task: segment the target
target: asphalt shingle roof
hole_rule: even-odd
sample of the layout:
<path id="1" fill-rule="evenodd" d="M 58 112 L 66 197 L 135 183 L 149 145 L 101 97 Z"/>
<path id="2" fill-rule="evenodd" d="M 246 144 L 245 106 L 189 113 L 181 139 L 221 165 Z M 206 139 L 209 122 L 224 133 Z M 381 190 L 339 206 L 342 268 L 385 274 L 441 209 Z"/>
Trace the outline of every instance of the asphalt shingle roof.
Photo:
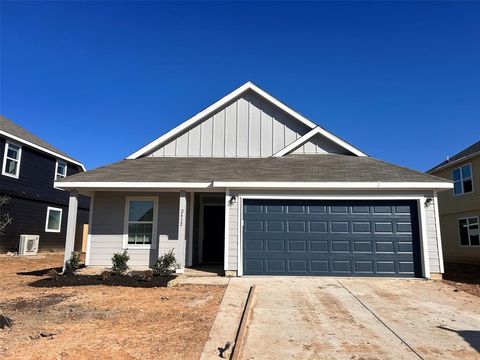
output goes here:
<path id="1" fill-rule="evenodd" d="M 277 158 L 183 158 L 149 157 L 122 161 L 82 173 L 71 176 L 61 181 L 74 182 L 190 182 L 235 181 L 262 182 L 268 181 L 283 182 L 428 182 L 449 182 L 448 180 L 394 165 L 368 157 L 362 157 L 342 155 L 324 154 L 320 155 L 293 155 Z"/>
<path id="2" fill-rule="evenodd" d="M 453 156 L 448 158 L 448 160 L 445 160 L 440 163 L 431 169 L 426 172 L 430 172 L 429 173 L 436 170 L 438 168 L 468 156 L 473 154 L 476 153 L 480 152 L 480 140 L 472 145 L 461 151 Z"/>
<path id="3" fill-rule="evenodd" d="M 80 162 L 73 158 L 59 149 L 43 140 L 40 138 L 2 115 L 0 115 L 0 130 L 4 131 L 12 135 L 20 138 L 27 141 L 63 156 L 75 161 Z"/>

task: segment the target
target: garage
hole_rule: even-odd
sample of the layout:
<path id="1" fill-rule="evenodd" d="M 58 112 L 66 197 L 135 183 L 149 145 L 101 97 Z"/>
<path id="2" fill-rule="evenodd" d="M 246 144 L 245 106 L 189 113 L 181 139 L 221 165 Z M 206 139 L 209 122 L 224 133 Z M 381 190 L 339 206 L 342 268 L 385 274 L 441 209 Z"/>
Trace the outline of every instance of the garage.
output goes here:
<path id="1" fill-rule="evenodd" d="M 420 245 L 417 206 L 414 200 L 295 200 L 245 199 L 243 203 L 243 274 L 248 275 L 305 275 L 421 277 Z"/>

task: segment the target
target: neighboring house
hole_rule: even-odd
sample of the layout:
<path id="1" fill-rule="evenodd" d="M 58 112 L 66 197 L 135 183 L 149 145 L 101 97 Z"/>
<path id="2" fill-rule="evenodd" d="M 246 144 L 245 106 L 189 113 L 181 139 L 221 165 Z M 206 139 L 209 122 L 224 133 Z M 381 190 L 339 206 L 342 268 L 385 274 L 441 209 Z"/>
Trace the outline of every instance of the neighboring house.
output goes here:
<path id="1" fill-rule="evenodd" d="M 7 195 L 11 199 L 2 210 L 9 214 L 12 221 L 0 236 L 0 252 L 18 250 L 20 235 L 40 235 L 39 247 L 41 251 L 64 248 L 65 242 L 69 192 L 54 187 L 54 181 L 81 172 L 85 170 L 82 164 L 8 119 L 0 115 L 0 156 L 1 162 L 0 195 Z M 89 198 L 81 197 L 79 206 L 77 239 L 75 247 L 80 250 L 83 224 L 88 222 Z"/>
<path id="2" fill-rule="evenodd" d="M 71 190 L 70 211 L 75 214 L 78 193 L 92 196 L 90 230 L 86 260 L 87 265 L 108 266 L 113 253 L 129 250 L 131 266 L 149 266 L 162 254 L 173 248 L 181 267 L 205 263 L 221 263 L 227 275 L 319 275 L 432 277 L 443 272 L 436 207 L 436 192 L 454 187 L 450 181 L 376 160 L 307 119 L 253 84 L 247 83 L 120 162 L 57 181 L 56 186 Z M 68 225 L 73 230 L 75 222 L 73 216 Z M 67 236 L 67 249 L 74 239 Z"/>
<path id="3" fill-rule="evenodd" d="M 443 250 L 446 262 L 480 264 L 480 248 L 479 229 L 480 207 L 480 140 L 474 144 L 444 161 L 427 172 L 430 174 L 454 181 L 454 190 L 442 192 L 439 196 L 439 204 Z"/>

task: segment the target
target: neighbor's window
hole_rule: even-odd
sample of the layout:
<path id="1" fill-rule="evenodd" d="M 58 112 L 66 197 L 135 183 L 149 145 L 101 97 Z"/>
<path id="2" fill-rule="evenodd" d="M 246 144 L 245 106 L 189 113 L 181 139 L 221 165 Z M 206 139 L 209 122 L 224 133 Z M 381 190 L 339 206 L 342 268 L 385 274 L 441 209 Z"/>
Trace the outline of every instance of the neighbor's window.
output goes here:
<path id="1" fill-rule="evenodd" d="M 454 193 L 455 195 L 467 193 L 474 191 L 473 190 L 472 173 L 470 163 L 461 167 L 457 168 L 452 171 L 452 178 L 454 182 Z"/>
<path id="2" fill-rule="evenodd" d="M 17 178 L 19 177 L 20 164 L 21 156 L 21 146 L 8 142 L 6 142 L 3 162 L 2 173 L 4 175 Z"/>
<path id="3" fill-rule="evenodd" d="M 64 178 L 67 176 L 67 164 L 64 162 L 57 160 L 56 167 L 56 171 L 55 180 L 59 179 Z"/>
<path id="4" fill-rule="evenodd" d="M 460 241 L 461 245 L 480 245 L 479 234 L 479 217 L 470 217 L 468 218 L 462 218 L 458 220 L 459 224 Z"/>
<path id="5" fill-rule="evenodd" d="M 62 209 L 59 208 L 49 207 L 47 209 L 47 214 L 45 230 L 47 232 L 60 232 L 61 228 L 62 214 Z"/>
<path id="6" fill-rule="evenodd" d="M 156 200 L 152 198 L 146 198 L 142 199 L 129 199 L 127 202 L 127 245 L 148 245 L 152 244 L 155 228 L 156 204 Z"/>

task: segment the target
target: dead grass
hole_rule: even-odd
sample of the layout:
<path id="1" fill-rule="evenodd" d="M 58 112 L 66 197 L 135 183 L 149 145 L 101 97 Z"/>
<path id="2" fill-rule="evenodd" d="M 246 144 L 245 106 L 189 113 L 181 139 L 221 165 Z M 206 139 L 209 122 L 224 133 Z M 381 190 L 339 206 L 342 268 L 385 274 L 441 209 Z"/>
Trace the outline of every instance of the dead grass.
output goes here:
<path id="1" fill-rule="evenodd" d="M 183 285 L 171 288 L 164 287 L 167 281 L 157 278 L 152 282 L 142 282 L 139 278 L 109 279 L 105 282 L 93 275 L 85 277 L 75 276 L 68 279 L 52 280 L 47 277 L 48 270 L 60 266 L 63 260 L 63 254 L 47 254 L 32 258 L 18 258 L 0 257 L 0 313 L 13 320 L 13 328 L 0 330 L 0 358 L 5 359 L 173 359 L 198 359 L 207 338 L 225 290 L 223 286 L 199 285 Z"/>

